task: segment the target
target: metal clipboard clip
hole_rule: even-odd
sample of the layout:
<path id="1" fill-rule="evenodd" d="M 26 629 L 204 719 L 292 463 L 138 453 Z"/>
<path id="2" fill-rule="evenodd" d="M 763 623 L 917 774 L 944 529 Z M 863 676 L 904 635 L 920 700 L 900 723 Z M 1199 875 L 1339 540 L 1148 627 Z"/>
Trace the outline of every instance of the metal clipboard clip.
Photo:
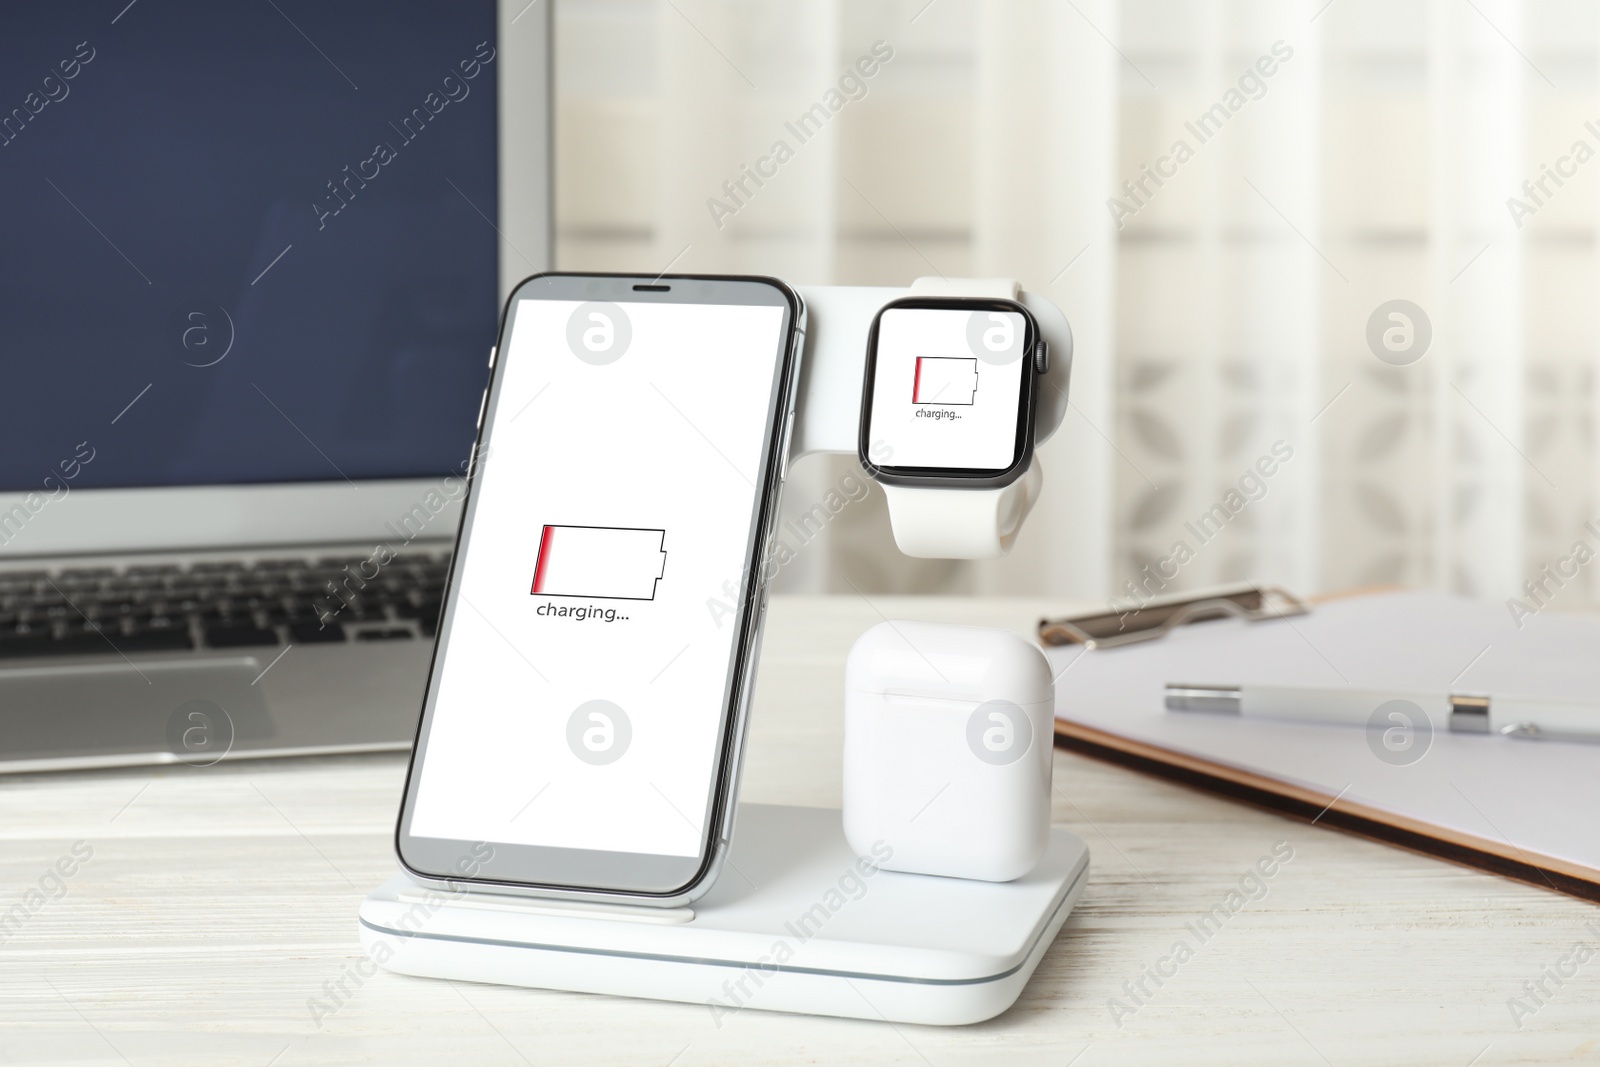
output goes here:
<path id="1" fill-rule="evenodd" d="M 1081 644 L 1088 649 L 1106 649 L 1161 638 L 1176 628 L 1191 623 L 1230 617 L 1252 622 L 1307 614 L 1311 608 L 1304 600 L 1280 587 L 1249 585 L 1230 590 L 1218 590 L 1196 595 L 1179 595 L 1153 598 L 1129 610 L 1093 612 L 1056 619 L 1040 619 L 1037 637 L 1045 645 Z"/>

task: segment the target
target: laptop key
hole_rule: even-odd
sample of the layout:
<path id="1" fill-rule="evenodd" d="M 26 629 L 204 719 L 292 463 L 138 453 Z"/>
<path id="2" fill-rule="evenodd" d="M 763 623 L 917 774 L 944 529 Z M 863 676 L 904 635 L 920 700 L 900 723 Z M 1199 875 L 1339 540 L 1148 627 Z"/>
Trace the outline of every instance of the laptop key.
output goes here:
<path id="1" fill-rule="evenodd" d="M 300 622 L 290 625 L 291 636 L 296 643 L 315 643 L 342 642 L 346 640 L 346 633 L 341 623 L 331 621 L 325 625 L 317 622 Z"/>
<path id="2" fill-rule="evenodd" d="M 275 630 L 251 626 L 241 625 L 237 626 L 226 626 L 206 627 L 204 633 L 206 644 L 210 647 L 270 646 L 282 644 Z"/>
<path id="3" fill-rule="evenodd" d="M 188 631 L 187 619 L 170 615 L 157 614 L 144 618 L 135 619 L 132 628 L 134 633 L 153 632 L 181 632 L 187 635 Z"/>
<path id="4" fill-rule="evenodd" d="M 357 634 L 358 640 L 367 641 L 402 639 L 410 639 L 414 636 L 410 630 L 402 627 L 387 627 L 380 630 L 365 630 Z"/>
<path id="5" fill-rule="evenodd" d="M 52 647 L 57 643 L 47 636 L 23 637 L 5 636 L 0 638 L 0 658 L 19 658 L 52 654 Z"/>
<path id="6" fill-rule="evenodd" d="M 193 640 L 187 629 L 141 629 L 117 639 L 118 648 L 125 652 L 137 652 L 177 650 L 190 650 L 194 648 Z"/>
<path id="7" fill-rule="evenodd" d="M 290 624 L 309 624 L 315 628 L 322 620 L 322 615 L 308 605 L 291 602 L 289 608 L 281 613 L 283 617 L 280 621 Z"/>
<path id="8" fill-rule="evenodd" d="M 111 655 L 115 654 L 113 647 L 107 643 L 102 635 L 95 633 L 76 633 L 59 638 L 41 637 L 11 637 L 0 641 L 0 657 L 10 657 L 103 654 Z"/>
<path id="9" fill-rule="evenodd" d="M 109 587 L 145 588 L 162 585 L 167 572 L 141 572 L 135 569 L 131 569 L 108 583 Z"/>
<path id="10" fill-rule="evenodd" d="M 94 567 L 92 568 L 67 568 L 60 571 L 57 580 L 61 581 L 66 580 L 92 579 L 99 580 L 115 576 L 116 572 L 112 567 Z"/>
<path id="11" fill-rule="evenodd" d="M 63 575 L 54 580 L 54 586 L 69 596 L 94 596 L 101 590 L 102 580 L 94 577 L 71 577 Z"/>

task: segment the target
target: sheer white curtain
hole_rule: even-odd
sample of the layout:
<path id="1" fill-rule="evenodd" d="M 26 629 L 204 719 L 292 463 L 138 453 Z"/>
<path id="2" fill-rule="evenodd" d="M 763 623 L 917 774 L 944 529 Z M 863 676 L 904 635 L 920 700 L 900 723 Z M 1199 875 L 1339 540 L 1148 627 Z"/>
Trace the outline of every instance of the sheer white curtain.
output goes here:
<path id="1" fill-rule="evenodd" d="M 829 497 L 845 500 L 778 578 L 786 590 L 1041 593 L 1070 597 L 1141 596 L 1251 577 L 1310 591 L 1396 581 L 1575 606 L 1590 595 L 1594 573 L 1572 558 L 1579 540 L 1595 548 L 1595 326 L 1597 164 L 1572 160 L 1577 140 L 1600 151 L 1596 15 L 1591 5 L 1510 0 L 1315 0 L 1307 4 L 1205 0 L 560 0 L 557 7 L 558 263 L 569 269 L 741 271 L 774 274 L 802 283 L 901 284 L 922 273 L 1013 275 L 1065 308 L 1078 338 L 1070 411 L 1042 455 L 1047 492 L 1009 559 L 978 564 L 906 560 L 894 551 L 881 501 L 844 457 L 814 461 L 795 472 L 786 506 L 792 516 Z M 1509 197 L 1533 207 L 1516 225 Z"/>

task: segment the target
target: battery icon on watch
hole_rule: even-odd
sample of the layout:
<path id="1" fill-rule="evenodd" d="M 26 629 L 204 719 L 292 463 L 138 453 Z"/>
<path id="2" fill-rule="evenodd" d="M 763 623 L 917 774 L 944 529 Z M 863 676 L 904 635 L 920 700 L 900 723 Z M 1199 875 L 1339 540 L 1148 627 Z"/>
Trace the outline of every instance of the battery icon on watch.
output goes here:
<path id="1" fill-rule="evenodd" d="M 961 357 L 916 357 L 912 404 L 965 405 L 974 405 L 974 396 L 978 383 L 978 359 Z"/>

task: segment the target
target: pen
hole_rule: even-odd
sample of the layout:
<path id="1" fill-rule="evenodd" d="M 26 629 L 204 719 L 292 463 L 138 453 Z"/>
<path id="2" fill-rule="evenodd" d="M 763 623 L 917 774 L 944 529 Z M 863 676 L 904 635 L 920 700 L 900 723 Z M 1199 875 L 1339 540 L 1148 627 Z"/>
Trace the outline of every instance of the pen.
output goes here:
<path id="1" fill-rule="evenodd" d="M 1405 700 L 1427 714 L 1433 727 L 1459 733 L 1600 742 L 1600 705 L 1480 694 L 1426 694 L 1261 685 L 1223 686 L 1168 684 L 1164 692 L 1167 711 L 1197 712 L 1315 723 L 1367 726 L 1381 706 L 1392 700 Z"/>

